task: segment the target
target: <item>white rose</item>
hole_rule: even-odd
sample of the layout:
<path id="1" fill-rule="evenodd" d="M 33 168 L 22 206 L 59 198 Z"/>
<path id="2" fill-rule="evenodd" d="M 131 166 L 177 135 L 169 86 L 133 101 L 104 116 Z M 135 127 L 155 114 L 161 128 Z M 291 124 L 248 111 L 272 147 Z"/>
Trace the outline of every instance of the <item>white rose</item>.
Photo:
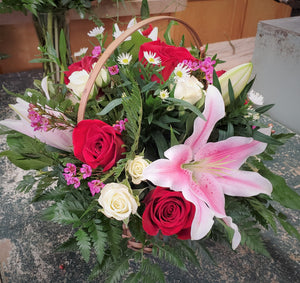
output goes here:
<path id="1" fill-rule="evenodd" d="M 135 184 L 140 184 L 142 180 L 143 181 L 146 180 L 143 176 L 143 171 L 149 164 L 149 162 L 144 159 L 143 156 L 137 156 L 133 159 L 135 160 L 129 160 L 126 165 L 126 169 L 132 178 L 132 182 Z"/>
<path id="2" fill-rule="evenodd" d="M 86 70 L 83 70 L 79 71 L 74 71 L 69 77 L 70 83 L 66 86 L 70 89 L 79 97 L 81 97 L 82 93 L 83 93 L 84 89 L 89 77 L 89 75 Z"/>
<path id="3" fill-rule="evenodd" d="M 174 97 L 178 99 L 181 99 L 186 101 L 192 104 L 194 104 L 200 100 L 202 98 L 203 94 L 203 84 L 199 81 L 198 81 L 196 77 L 192 76 L 191 77 L 183 79 L 178 81 L 175 87 Z"/>
<path id="4" fill-rule="evenodd" d="M 121 221 L 127 219 L 132 214 L 136 214 L 138 205 L 133 195 L 129 191 L 128 187 L 122 184 L 114 183 L 110 183 L 105 185 L 103 189 L 101 190 L 101 194 L 98 200 L 99 204 L 103 207 L 103 214 L 110 218 L 114 218 Z"/>

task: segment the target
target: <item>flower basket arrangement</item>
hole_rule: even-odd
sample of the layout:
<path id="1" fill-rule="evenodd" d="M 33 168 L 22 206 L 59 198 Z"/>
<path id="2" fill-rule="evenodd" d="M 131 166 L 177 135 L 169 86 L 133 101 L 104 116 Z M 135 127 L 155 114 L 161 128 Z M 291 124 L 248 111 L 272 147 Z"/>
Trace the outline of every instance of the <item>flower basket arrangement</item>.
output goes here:
<path id="1" fill-rule="evenodd" d="M 297 229 L 292 226 L 281 211 L 280 207 L 300 209 L 300 197 L 293 189 L 289 188 L 281 177 L 271 172 L 264 164 L 264 160 L 271 160 L 277 148 L 294 134 L 276 134 L 258 118 L 273 106 L 262 104 L 262 97 L 252 90 L 252 63 L 244 64 L 222 73 L 215 71 L 216 65 L 223 62 L 215 56 L 209 57 L 196 32 L 186 23 L 173 17 L 159 16 L 138 22 L 132 21 L 124 33 L 115 25 L 112 43 L 105 49 L 104 27 L 98 27 L 89 33 L 99 41 L 99 45 L 94 47 L 92 55 L 78 54 L 78 61 L 69 66 L 64 73 L 64 83 L 54 83 L 48 78 L 35 82 L 36 88 L 26 90 L 25 94 L 15 94 L 18 102 L 10 107 L 19 115 L 19 120 L 5 120 L 0 122 L 3 127 L 1 134 L 6 134 L 9 149 L 0 153 L 17 166 L 28 171 L 16 189 L 23 191 L 35 190 L 34 201 L 49 201 L 49 206 L 43 213 L 44 219 L 63 225 L 71 225 L 74 233 L 58 250 L 79 250 L 87 263 L 95 256 L 96 263 L 90 278 L 104 272 L 108 282 L 164 282 L 164 272 L 152 260 L 154 256 L 185 270 L 187 261 L 200 267 L 196 251 L 203 246 L 205 240 L 223 241 L 235 249 L 241 244 L 267 256 L 268 252 L 260 236 L 260 229 L 275 229 L 278 221 L 288 233 L 300 239 Z M 185 25 L 195 41 L 189 49 L 184 47 L 184 40 L 176 47 L 168 32 L 175 21 Z M 157 37 L 157 29 L 151 26 L 158 20 L 171 20 L 165 35 L 165 43 Z M 131 260 L 136 262 L 136 273 L 128 273 Z"/>

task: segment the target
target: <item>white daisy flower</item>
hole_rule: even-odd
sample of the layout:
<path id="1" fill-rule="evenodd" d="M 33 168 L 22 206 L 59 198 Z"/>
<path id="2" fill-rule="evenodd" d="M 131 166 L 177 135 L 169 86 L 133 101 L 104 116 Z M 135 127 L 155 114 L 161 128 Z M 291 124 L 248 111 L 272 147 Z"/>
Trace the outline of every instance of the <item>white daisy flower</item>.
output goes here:
<path id="1" fill-rule="evenodd" d="M 163 100 L 169 97 L 169 92 L 166 90 L 161 90 L 159 96 L 162 100 Z"/>
<path id="2" fill-rule="evenodd" d="M 88 35 L 88 36 L 92 37 L 96 37 L 98 35 L 104 34 L 103 33 L 105 29 L 103 28 L 105 27 L 100 26 L 102 27 L 96 27 L 87 33 Z"/>
<path id="3" fill-rule="evenodd" d="M 264 98 L 261 94 L 257 92 L 252 89 L 248 93 L 248 97 L 252 103 L 256 105 L 261 106 L 264 104 Z"/>
<path id="4" fill-rule="evenodd" d="M 132 55 L 129 53 L 123 53 L 119 55 L 117 59 L 119 63 L 119 64 L 124 65 L 128 65 L 132 59 Z"/>
<path id="5" fill-rule="evenodd" d="M 86 47 L 82 48 L 77 52 L 74 53 L 74 57 L 78 57 L 86 54 L 86 53 L 88 49 L 89 48 Z"/>
<path id="6" fill-rule="evenodd" d="M 124 31 L 121 31 L 119 28 L 118 24 L 114 24 L 114 30 L 113 35 L 114 39 L 115 39 L 121 35 Z M 131 19 L 127 26 L 127 29 L 131 27 L 138 22 L 136 20 L 134 17 L 133 19 Z M 126 38 L 125 41 L 131 40 L 131 36 L 130 36 Z"/>
<path id="7" fill-rule="evenodd" d="M 143 54 L 145 59 L 151 64 L 157 65 L 161 63 L 161 61 L 160 57 L 156 57 L 156 53 L 146 51 L 145 50 Z"/>
<path id="8" fill-rule="evenodd" d="M 183 78 L 183 80 L 190 77 L 190 75 L 191 69 L 183 63 L 179 63 L 175 68 L 173 72 L 174 72 L 175 76 L 175 81 L 182 80 Z"/>

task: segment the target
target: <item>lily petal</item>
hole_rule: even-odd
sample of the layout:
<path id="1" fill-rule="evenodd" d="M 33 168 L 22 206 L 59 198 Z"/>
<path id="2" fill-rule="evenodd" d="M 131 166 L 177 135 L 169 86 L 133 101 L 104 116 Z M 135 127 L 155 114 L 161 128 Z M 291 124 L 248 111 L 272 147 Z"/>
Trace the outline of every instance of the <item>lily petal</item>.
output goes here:
<path id="1" fill-rule="evenodd" d="M 171 188 L 176 191 L 181 191 L 185 188 L 188 188 L 191 178 L 191 173 L 188 171 L 181 168 L 182 164 L 191 161 L 192 155 L 190 148 L 184 145 L 178 145 L 171 148 L 165 152 L 165 156 L 170 159 L 160 159 L 153 162 L 149 165 L 143 170 L 143 178 L 150 180 L 154 184 L 158 186 Z"/>
<path id="2" fill-rule="evenodd" d="M 234 223 L 233 222 L 231 217 L 227 216 L 222 219 L 225 223 L 228 226 L 234 230 L 234 234 L 232 240 L 232 249 L 235 250 L 238 246 L 241 240 L 241 234 L 239 233 L 237 225 Z"/>
<path id="3" fill-rule="evenodd" d="M 41 84 L 41 86 L 44 92 L 47 99 L 48 100 L 50 100 L 50 96 L 48 90 L 48 77 L 46 76 L 42 79 Z"/>
<path id="4" fill-rule="evenodd" d="M 225 209 L 225 197 L 221 186 L 218 182 L 215 177 L 210 174 L 206 173 L 202 173 L 198 175 L 193 173 L 193 180 L 190 181 L 190 187 L 193 194 L 206 203 L 214 212 L 215 216 L 222 218 L 226 216 Z"/>
<path id="5" fill-rule="evenodd" d="M 158 37 L 158 28 L 156 27 L 154 27 L 150 34 L 148 35 L 148 39 L 149 37 L 152 41 L 156 41 Z"/>
<path id="6" fill-rule="evenodd" d="M 198 240 L 206 236 L 211 229 L 212 226 L 214 222 L 213 218 L 214 216 L 213 212 L 209 209 L 205 203 L 201 200 L 190 190 L 184 190 L 183 194 L 185 198 L 186 199 L 194 204 L 196 208 L 195 215 L 192 223 L 191 230 L 191 239 L 194 240 Z"/>
<path id="7" fill-rule="evenodd" d="M 223 174 L 221 172 L 227 173 L 227 169 L 239 169 L 245 162 L 249 156 L 257 155 L 265 150 L 267 144 L 254 140 L 251 138 L 235 136 L 222 141 L 212 143 L 208 143 L 203 146 L 202 149 L 195 154 L 195 160 L 199 160 L 206 159 L 208 163 L 215 164 L 217 170 L 220 165 L 220 170 L 219 174 Z"/>
<path id="8" fill-rule="evenodd" d="M 224 102 L 221 94 L 215 86 L 209 85 L 206 94 L 205 105 L 205 109 L 203 114 L 206 119 L 206 121 L 197 116 L 194 122 L 194 129 L 193 133 L 185 142 L 186 145 L 190 146 L 193 152 L 194 153 L 198 152 L 201 147 L 206 143 L 217 121 L 225 116 L 225 111 Z"/>
<path id="9" fill-rule="evenodd" d="M 247 197 L 254 196 L 262 193 L 264 194 L 271 195 L 272 189 L 272 185 L 269 180 L 263 177 L 259 174 L 251 171 L 233 170 L 229 176 L 224 175 L 224 176 L 218 178 L 218 183 L 221 184 L 224 194 L 232 196 Z"/>

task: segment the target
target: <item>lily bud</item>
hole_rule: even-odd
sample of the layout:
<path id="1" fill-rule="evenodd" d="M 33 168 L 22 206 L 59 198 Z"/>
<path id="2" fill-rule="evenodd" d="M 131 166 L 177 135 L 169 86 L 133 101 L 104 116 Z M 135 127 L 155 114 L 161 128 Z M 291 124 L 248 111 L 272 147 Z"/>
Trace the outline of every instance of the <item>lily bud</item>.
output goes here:
<path id="1" fill-rule="evenodd" d="M 103 68 L 102 68 L 99 73 L 99 74 L 96 79 L 96 85 L 101 88 L 107 86 L 109 84 L 110 80 L 110 75 L 107 69 Z"/>
<path id="2" fill-rule="evenodd" d="M 235 99 L 238 97 L 248 82 L 249 78 L 250 78 L 253 66 L 251 62 L 239 65 L 231 69 L 220 76 L 219 79 L 220 84 L 221 88 L 221 92 L 224 100 L 225 106 L 229 105 L 230 101 L 228 87 L 228 82 L 230 78 L 230 80 L 233 88 Z"/>

